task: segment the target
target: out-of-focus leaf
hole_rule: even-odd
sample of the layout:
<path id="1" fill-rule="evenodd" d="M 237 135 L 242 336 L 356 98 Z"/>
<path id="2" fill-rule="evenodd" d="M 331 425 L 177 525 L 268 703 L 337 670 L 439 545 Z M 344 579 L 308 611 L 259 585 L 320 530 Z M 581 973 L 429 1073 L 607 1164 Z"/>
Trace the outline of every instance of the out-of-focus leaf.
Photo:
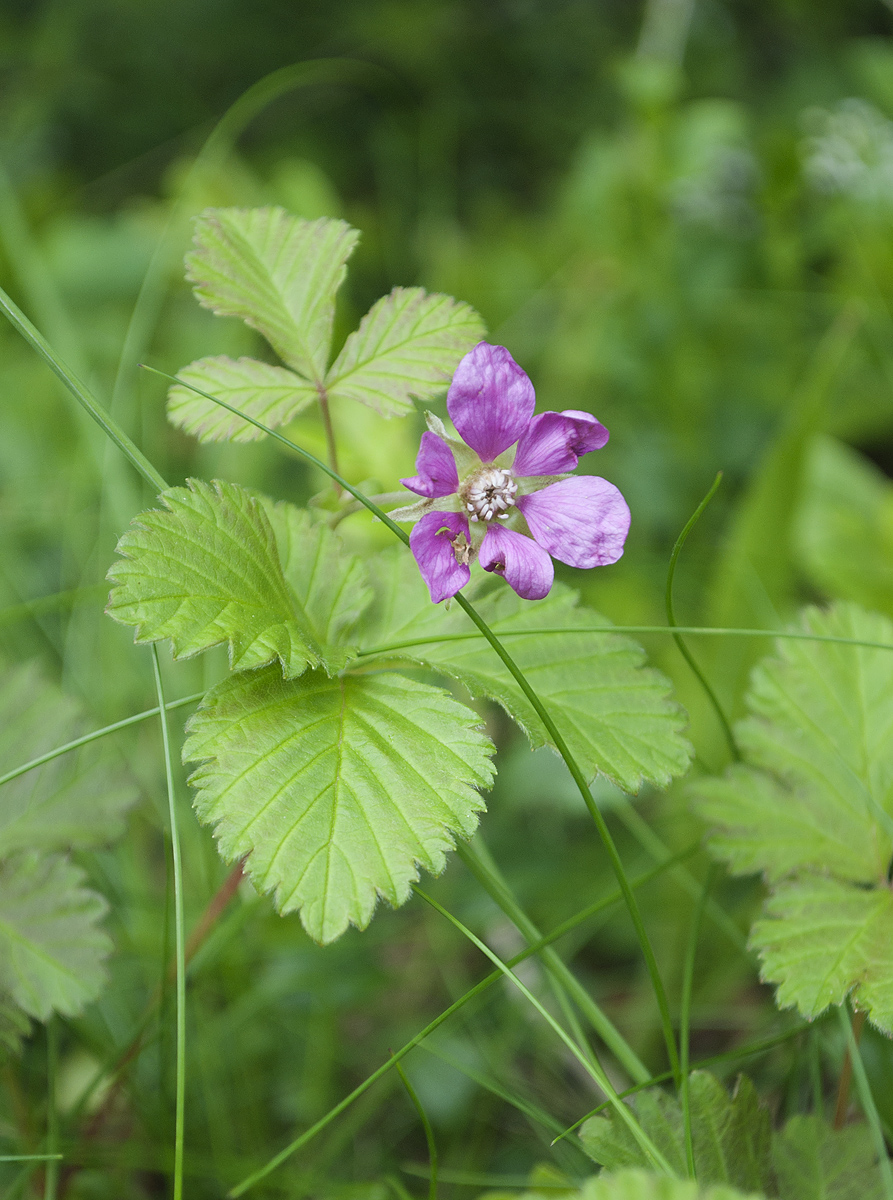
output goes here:
<path id="1" fill-rule="evenodd" d="M 772 1158 L 781 1200 L 881 1200 L 883 1188 L 870 1129 L 864 1124 L 852 1124 L 836 1130 L 816 1116 L 797 1115 L 790 1119 L 782 1130 L 776 1133 L 773 1139 Z"/>
<path id="2" fill-rule="evenodd" d="M 108 906 L 100 896 L 84 887 L 82 871 L 60 856 L 43 856 L 35 852 L 25 852 L 0 861 L 0 991 L 5 992 L 29 1015 L 44 1021 L 54 1010 L 69 1017 L 77 1014 L 97 996 L 105 979 L 103 963 L 111 949 L 111 941 L 98 925 Z"/>
<path id="3" fill-rule="evenodd" d="M 9 1058 L 17 1056 L 21 1050 L 22 1044 L 29 1033 L 31 1028 L 31 1022 L 27 1016 L 9 995 L 0 993 L 0 1065 Z"/>
<path id="4" fill-rule="evenodd" d="M 815 439 L 808 457 L 804 489 L 796 524 L 796 545 L 798 556 L 811 582 L 830 597 L 852 600 L 868 608 L 893 615 L 893 485 L 881 471 L 856 451 L 829 437 Z"/>
<path id="5" fill-rule="evenodd" d="M 277 427 L 289 421 L 319 396 L 316 387 L 291 371 L 246 357 L 235 360 L 224 356 L 202 358 L 179 371 L 178 376 L 194 387 L 219 398 L 269 427 Z M 265 436 L 263 431 L 189 388 L 175 383 L 168 392 L 168 412 L 171 422 L 202 441 L 228 440 L 235 441 L 251 441 Z"/>
<path id="6" fill-rule="evenodd" d="M 56 849 L 103 844 L 113 840 L 122 833 L 124 812 L 136 801 L 136 791 L 104 744 L 94 744 L 56 758 L 0 786 L 0 857 L 21 849 Z M 43 677 L 36 664 L 24 664 L 4 671 L 0 691 L 0 775 L 81 735 L 86 725 L 78 704 Z"/>
<path id="7" fill-rule="evenodd" d="M 581 1189 L 581 1200 L 743 1200 L 747 1195 L 753 1200 L 762 1200 L 756 1193 L 744 1193 L 731 1186 L 706 1184 L 701 1180 L 676 1179 L 658 1175 L 639 1169 L 631 1169 L 613 1173 L 605 1173 L 587 1180 Z"/>
<path id="8" fill-rule="evenodd" d="M 534 605 L 522 600 L 506 587 L 495 590 L 477 602 L 478 611 L 501 638 L 549 712 L 588 778 L 600 772 L 631 793 L 647 781 L 662 786 L 687 769 L 692 751 L 682 732 L 685 718 L 681 709 L 669 698 L 670 684 L 661 674 L 643 666 L 644 651 L 629 638 L 614 634 L 577 632 L 578 627 L 610 624 L 597 613 L 577 606 L 576 593 L 556 583 L 548 597 Z M 366 631 L 367 645 L 397 644 L 419 638 L 432 638 L 431 643 L 395 650 L 394 656 L 424 663 L 460 681 L 475 695 L 496 699 L 521 726 L 534 747 L 549 744 L 547 731 L 505 666 L 458 607 L 446 614 L 431 603 L 414 562 L 404 553 L 380 565 L 378 620 Z M 566 631 L 512 636 L 515 631 L 541 629 Z"/>
<path id="9" fill-rule="evenodd" d="M 187 256 L 187 277 L 201 303 L 218 315 L 239 317 L 265 337 L 284 362 L 312 382 L 322 382 L 329 358 L 336 293 L 345 276 L 347 262 L 360 234 L 342 221 L 321 218 L 312 222 L 292 216 L 276 206 L 250 209 L 227 208 L 207 209 L 196 222 L 195 250 Z"/>
<path id="10" fill-rule="evenodd" d="M 397 288 L 378 301 L 363 318 L 358 329 L 350 335 L 328 374 L 326 384 L 332 396 L 356 400 L 387 416 L 403 414 L 412 410 L 411 396 L 427 401 L 445 386 L 462 357 L 482 338 L 485 331 L 481 318 L 469 305 L 442 294 L 430 294 L 419 288 Z"/>
<path id="11" fill-rule="evenodd" d="M 490 786 L 492 745 L 479 729 L 479 717 L 440 689 L 390 673 L 331 678 L 310 671 L 299 680 L 285 680 L 274 666 L 229 677 L 211 691 L 191 721 L 183 758 L 204 763 L 192 775 L 199 818 L 213 825 L 221 853 L 228 861 L 247 855 L 246 870 L 259 889 L 273 892 L 281 912 L 299 910 L 308 933 L 319 942 L 333 941 L 352 923 L 362 929 L 370 922 L 379 895 L 395 906 L 404 903 L 421 866 L 435 874 L 442 870 L 455 835 L 470 837 L 484 804 L 478 789 Z"/>

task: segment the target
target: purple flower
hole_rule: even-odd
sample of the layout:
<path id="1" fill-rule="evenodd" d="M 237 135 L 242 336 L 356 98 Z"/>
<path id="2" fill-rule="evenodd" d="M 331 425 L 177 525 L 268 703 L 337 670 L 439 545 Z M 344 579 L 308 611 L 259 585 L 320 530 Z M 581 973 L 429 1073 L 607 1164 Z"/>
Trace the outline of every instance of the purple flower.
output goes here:
<path id="1" fill-rule="evenodd" d="M 461 360 L 448 391 L 447 404 L 450 417 L 463 442 L 449 436 L 439 419 L 428 413 L 429 431 L 423 434 L 416 464 L 417 474 L 400 482 L 424 499 L 391 515 L 397 520 L 417 520 L 409 543 L 435 604 L 454 595 L 470 580 L 470 562 L 476 557 L 485 570 L 499 573 L 522 598 L 539 599 L 548 594 L 554 580 L 552 557 L 573 567 L 588 568 L 612 563 L 621 558 L 631 516 L 619 489 L 599 476 L 570 476 L 582 454 L 604 447 L 610 434 L 591 414 L 574 410 L 534 415 L 535 395 L 531 381 L 505 348 L 481 342 Z"/>

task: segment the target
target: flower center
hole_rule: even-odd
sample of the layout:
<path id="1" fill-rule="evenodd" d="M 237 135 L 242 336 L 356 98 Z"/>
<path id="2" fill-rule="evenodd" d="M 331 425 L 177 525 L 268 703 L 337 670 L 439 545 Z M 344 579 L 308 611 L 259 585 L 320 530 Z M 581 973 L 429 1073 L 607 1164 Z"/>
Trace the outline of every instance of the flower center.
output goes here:
<path id="1" fill-rule="evenodd" d="M 510 514 L 509 509 L 514 505 L 517 486 L 509 470 L 487 465 L 469 479 L 463 489 L 462 499 L 472 522 L 491 520 L 495 518 L 507 520 Z"/>

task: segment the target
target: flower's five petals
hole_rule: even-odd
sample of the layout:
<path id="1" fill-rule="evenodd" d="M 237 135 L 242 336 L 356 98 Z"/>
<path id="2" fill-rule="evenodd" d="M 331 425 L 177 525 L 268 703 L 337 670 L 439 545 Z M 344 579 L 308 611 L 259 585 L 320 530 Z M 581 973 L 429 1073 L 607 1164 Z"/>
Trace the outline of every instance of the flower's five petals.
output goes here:
<path id="1" fill-rule="evenodd" d="M 587 569 L 613 563 L 621 557 L 630 522 L 629 509 L 619 490 L 606 480 L 595 476 L 576 476 L 550 485 L 539 491 L 519 498 L 518 504 L 537 543 L 560 561 L 574 567 Z"/>
<path id="2" fill-rule="evenodd" d="M 543 599 L 551 589 L 554 578 L 554 568 L 549 554 L 528 537 L 500 526 L 491 525 L 485 536 L 479 552 L 479 561 L 485 570 L 494 571 L 503 576 L 516 593 L 526 600 Z"/>
<path id="3" fill-rule="evenodd" d="M 404 479 L 400 483 L 417 494 L 429 498 L 439 498 L 456 492 L 459 482 L 457 467 L 452 451 L 445 441 L 435 433 L 429 431 L 422 435 L 420 449 L 416 460 L 417 476 Z"/>
<path id="4" fill-rule="evenodd" d="M 437 603 L 454 595 L 470 580 L 469 558 L 470 554 L 469 523 L 461 513 L 433 512 L 421 518 L 410 533 L 410 547 L 431 595 L 432 602 Z"/>
<path id="5" fill-rule="evenodd" d="M 609 438 L 608 430 L 590 414 L 569 410 L 561 413 L 545 412 L 533 418 L 519 440 L 513 467 L 514 473 L 519 476 L 553 475 L 573 471 L 581 455 L 604 446 Z"/>
<path id="6" fill-rule="evenodd" d="M 532 383 L 505 348 L 481 341 L 460 362 L 448 391 L 447 404 L 449 415 L 461 437 L 479 456 L 483 463 L 492 462 L 521 436 L 533 415 L 535 404 L 535 395 Z"/>

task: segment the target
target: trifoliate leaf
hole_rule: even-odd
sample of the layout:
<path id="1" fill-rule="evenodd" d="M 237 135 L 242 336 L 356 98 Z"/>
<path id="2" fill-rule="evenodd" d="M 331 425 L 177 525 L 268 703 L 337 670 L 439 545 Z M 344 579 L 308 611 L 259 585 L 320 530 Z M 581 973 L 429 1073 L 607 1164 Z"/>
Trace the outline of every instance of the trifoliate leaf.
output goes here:
<path id="1" fill-rule="evenodd" d="M 138 794 L 105 744 L 95 743 L 58 757 L 0 786 L 0 857 L 21 849 L 58 849 L 107 843 L 122 833 L 124 812 L 135 802 Z M 0 776 L 79 736 L 87 727 L 78 704 L 43 677 L 37 665 L 27 664 L 4 670 L 0 690 Z"/>
<path id="2" fill-rule="evenodd" d="M 307 667 L 321 664 L 333 670 L 345 660 L 344 650 L 325 648 L 327 635 L 342 636 L 365 601 L 361 571 L 354 558 L 341 554 L 335 534 L 314 532 L 306 519 L 288 515 L 289 506 L 279 506 L 275 533 L 270 518 L 277 507 L 246 489 L 227 483 L 190 480 L 188 488 L 171 488 L 160 496 L 167 509 L 142 513 L 117 545 L 123 559 L 112 566 L 108 576 L 114 584 L 107 611 L 117 620 L 136 627 L 138 643 L 171 638 L 176 657 L 186 657 L 221 643 L 228 644 L 233 669 L 254 668 L 278 659 L 287 678 L 299 674 Z M 288 556 L 288 582 L 284 574 L 277 538 Z"/>
<path id="3" fill-rule="evenodd" d="M 274 666 L 260 671 L 231 676 L 210 691 L 189 724 L 184 759 L 204 762 L 190 779 L 197 790 L 195 805 L 200 818 L 214 826 L 221 854 L 228 861 L 247 855 L 246 871 L 259 889 L 273 892 L 281 912 L 299 910 L 307 932 L 318 942 L 331 942 L 351 923 L 362 928 L 369 923 L 379 895 L 395 906 L 404 903 L 421 866 L 435 874 L 442 869 L 455 834 L 470 837 L 484 804 L 477 788 L 490 786 L 492 745 L 478 727 L 479 717 L 441 690 L 390 672 L 330 679 L 315 671 L 287 681 Z"/>
<path id="4" fill-rule="evenodd" d="M 829 437 L 816 438 L 807 459 L 806 475 L 795 527 L 795 544 L 801 563 L 811 581 L 828 596 L 852 601 L 893 616 L 893 485 L 880 469 L 860 453 Z"/>
<path id="5" fill-rule="evenodd" d="M 547 598 L 534 604 L 522 600 L 506 587 L 491 592 L 475 606 L 505 645 L 552 717 L 588 779 L 600 772 L 627 791 L 634 792 L 645 782 L 664 785 L 687 769 L 692 751 L 681 732 L 685 720 L 681 708 L 669 699 L 670 683 L 656 671 L 643 667 L 644 650 L 628 638 L 612 633 L 578 633 L 579 626 L 609 625 L 598 613 L 577 606 L 576 593 L 556 583 Z M 432 643 L 399 649 L 394 656 L 423 663 L 461 681 L 472 694 L 496 700 L 520 724 L 534 747 L 551 743 L 547 731 L 508 670 L 458 607 L 447 613 L 431 604 L 414 562 L 404 553 L 380 568 L 378 619 L 368 630 L 366 646 L 392 645 L 417 638 L 430 638 Z M 528 631 L 524 636 L 513 636 L 518 629 Z M 445 640 L 465 634 L 464 640 Z"/>
<path id="6" fill-rule="evenodd" d="M 778 985 L 777 1001 L 780 1007 L 796 1006 L 807 1018 L 816 1017 L 831 1004 L 841 1004 L 852 989 L 858 1007 L 869 1010 L 872 1021 L 888 1033 L 893 1034 L 893 895 L 887 886 L 860 888 L 836 879 L 804 874 L 793 881 L 781 884 L 765 904 L 765 918 L 754 923 L 750 944 L 760 952 L 763 978 Z"/>
<path id="7" fill-rule="evenodd" d="M 744 1200 L 749 1196 L 751 1200 L 763 1200 L 756 1193 L 743 1193 L 735 1188 L 723 1185 L 716 1186 L 706 1185 L 703 1180 L 676 1179 L 637 1169 L 632 1169 L 613 1173 L 603 1173 L 586 1181 L 581 1189 L 580 1200 Z"/>
<path id="8" fill-rule="evenodd" d="M 697 1177 L 703 1183 L 727 1183 L 743 1189 L 767 1189 L 771 1181 L 771 1128 L 768 1110 L 761 1104 L 752 1083 L 745 1077 L 740 1077 L 731 1097 L 717 1079 L 706 1071 L 694 1071 L 690 1078 L 690 1106 L 693 1147 Z M 637 1095 L 630 1101 L 642 1126 L 674 1168 L 682 1175 L 686 1172 L 685 1136 L 682 1110 L 678 1099 L 658 1089 L 650 1089 Z M 580 1139 L 584 1149 L 594 1160 L 608 1169 L 645 1165 L 642 1151 L 625 1124 L 613 1112 L 609 1115 L 592 1117 L 580 1129 Z"/>
<path id="9" fill-rule="evenodd" d="M 54 1010 L 68 1016 L 77 1015 L 99 992 L 106 976 L 102 964 L 112 945 L 98 923 L 106 910 L 105 900 L 83 886 L 83 873 L 61 856 L 42 856 L 35 852 L 25 852 L 0 861 L 0 991 L 5 992 L 29 1015 L 44 1021 Z"/>
<path id="10" fill-rule="evenodd" d="M 789 1120 L 782 1131 L 774 1134 L 772 1156 L 779 1194 L 783 1200 L 879 1200 L 884 1193 L 870 1129 L 864 1124 L 854 1124 L 836 1130 L 817 1117 L 797 1115 Z"/>
<path id="11" fill-rule="evenodd" d="M 193 387 L 215 396 L 268 426 L 275 427 L 288 422 L 318 397 L 317 388 L 294 372 L 246 357 L 234 360 L 225 356 L 201 358 L 179 371 L 178 376 Z M 263 431 L 187 387 L 175 383 L 168 392 L 168 414 L 171 422 L 202 441 L 228 440 L 248 441 L 264 437 Z"/>
<path id="12" fill-rule="evenodd" d="M 445 386 L 462 357 L 484 336 L 485 328 L 478 314 L 468 305 L 441 294 L 429 294 L 420 288 L 395 288 L 390 294 L 379 300 L 363 318 L 358 329 L 348 337 L 341 352 L 328 373 L 326 386 L 332 396 L 356 400 L 387 416 L 404 414 L 412 410 L 411 396 L 427 401 Z"/>
<path id="13" fill-rule="evenodd" d="M 746 763 L 731 768 L 723 779 L 700 780 L 692 789 L 696 810 L 712 827 L 710 849 L 739 873 L 761 870 L 778 891 L 766 906 L 766 918 L 754 927 L 753 943 L 761 952 L 764 979 L 780 985 L 779 1001 L 813 1017 L 854 989 L 858 1007 L 870 1008 L 872 1022 L 893 1032 L 893 918 L 886 875 L 893 850 L 893 741 L 893 652 L 841 644 L 780 640 L 774 657 L 764 660 L 755 671 L 747 702 L 751 715 L 735 727 Z M 818 635 L 893 644 L 893 623 L 846 603 L 827 611 L 805 609 L 798 630 Z"/>
<path id="14" fill-rule="evenodd" d="M 297 218 L 276 207 L 248 209 L 221 208 L 205 210 L 196 223 L 195 250 L 186 257 L 187 275 L 200 302 L 218 315 L 239 317 L 261 333 L 288 365 L 312 382 L 322 382 L 330 354 L 335 295 L 345 276 L 346 264 L 360 234 L 342 221 L 323 218 L 313 221 Z"/>

